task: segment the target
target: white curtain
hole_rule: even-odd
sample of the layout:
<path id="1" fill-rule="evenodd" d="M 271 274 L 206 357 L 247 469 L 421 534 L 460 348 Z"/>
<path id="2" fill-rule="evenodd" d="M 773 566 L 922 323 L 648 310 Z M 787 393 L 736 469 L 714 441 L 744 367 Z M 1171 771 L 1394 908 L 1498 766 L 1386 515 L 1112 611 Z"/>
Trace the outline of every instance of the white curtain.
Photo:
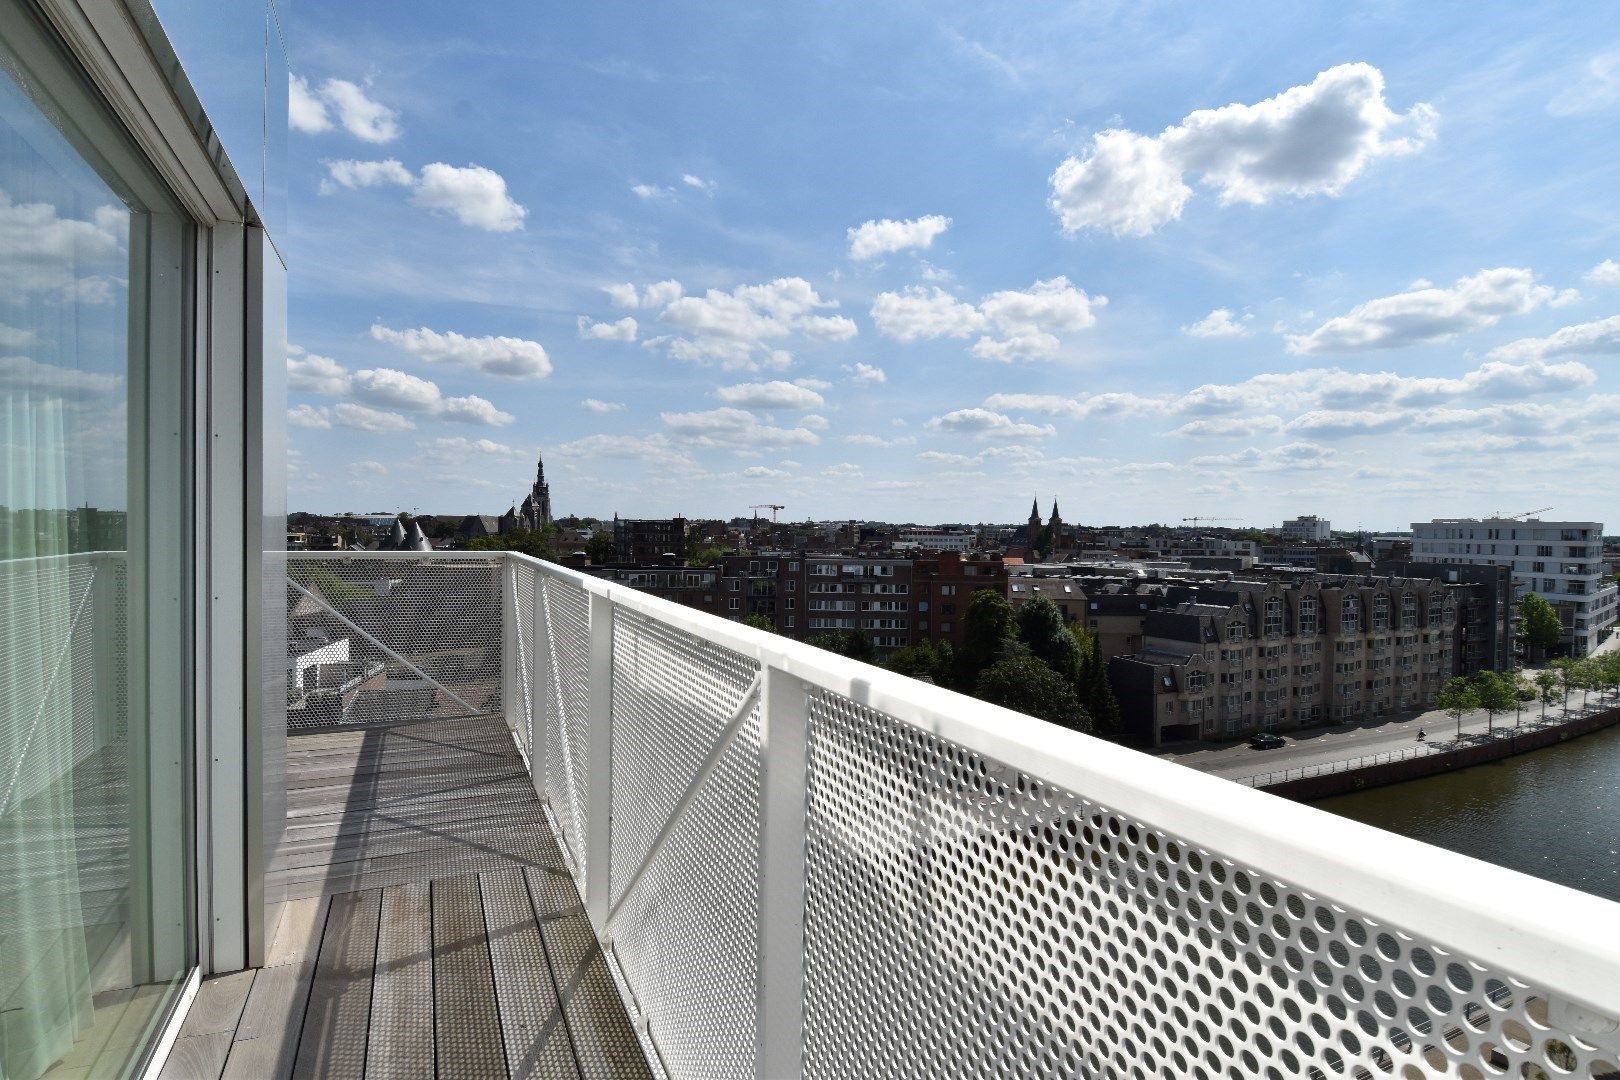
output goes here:
<path id="1" fill-rule="evenodd" d="M 72 561 L 67 530 L 68 485 L 62 399 L 27 389 L 0 392 L 0 504 L 8 511 L 0 516 L 0 1080 L 33 1080 L 72 1049 L 76 1036 L 93 1021 L 93 1009 L 75 813 L 74 698 L 93 691 L 74 676 L 72 638 L 90 632 L 93 564 Z"/>

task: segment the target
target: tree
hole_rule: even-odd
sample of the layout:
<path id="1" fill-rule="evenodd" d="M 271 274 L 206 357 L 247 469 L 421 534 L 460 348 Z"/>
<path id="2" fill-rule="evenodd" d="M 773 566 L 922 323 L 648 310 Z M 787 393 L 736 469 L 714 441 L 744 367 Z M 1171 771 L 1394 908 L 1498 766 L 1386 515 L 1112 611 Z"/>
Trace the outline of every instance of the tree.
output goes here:
<path id="1" fill-rule="evenodd" d="M 916 678 L 926 678 L 941 684 L 949 677 L 951 647 L 948 641 L 938 645 L 925 639 L 913 645 L 900 649 L 890 656 L 886 663 L 888 669 Z"/>
<path id="2" fill-rule="evenodd" d="M 591 563 L 597 565 L 603 565 L 614 561 L 616 557 L 616 548 L 611 531 L 599 529 L 586 541 L 585 550 Z"/>
<path id="3" fill-rule="evenodd" d="M 1559 698 L 1559 678 L 1555 671 L 1548 669 L 1536 672 L 1533 678 L 1542 708 L 1541 716 L 1544 722 L 1547 707 Z"/>
<path id="4" fill-rule="evenodd" d="M 1581 690 L 1583 695 L 1582 704 L 1583 710 L 1588 703 L 1590 690 L 1601 688 L 1601 678 L 1595 658 L 1587 657 L 1575 661 L 1570 666 L 1572 687 Z"/>
<path id="5" fill-rule="evenodd" d="M 1066 629 L 1061 610 L 1056 603 L 1045 597 L 1035 597 L 1018 607 L 1015 614 L 1018 640 L 1027 647 L 1034 656 L 1048 665 L 1058 675 L 1072 684 L 1079 674 L 1080 655 L 1076 640 Z"/>
<path id="6" fill-rule="evenodd" d="M 1077 643 L 1082 658 L 1089 656 L 1093 652 L 1095 635 L 1088 631 L 1081 621 L 1077 620 L 1068 624 L 1067 630 Z"/>
<path id="7" fill-rule="evenodd" d="M 1461 719 L 1467 713 L 1479 707 L 1479 699 L 1477 689 L 1465 676 L 1452 676 L 1443 686 L 1436 699 L 1437 706 L 1453 717 L 1457 724 L 1458 738 L 1461 739 Z"/>
<path id="8" fill-rule="evenodd" d="M 766 615 L 757 612 L 747 615 L 742 621 L 743 625 L 770 633 L 776 633 L 775 623 Z"/>
<path id="9" fill-rule="evenodd" d="M 807 639 L 808 644 L 863 662 L 872 662 L 875 654 L 869 638 L 854 629 L 844 631 L 828 631 L 813 636 Z"/>
<path id="10" fill-rule="evenodd" d="M 720 562 L 725 553 L 720 546 L 711 544 L 697 547 L 688 558 L 688 565 L 695 567 L 708 567 Z"/>
<path id="11" fill-rule="evenodd" d="M 963 622 L 964 642 L 955 659 L 954 683 L 957 689 L 972 693 L 981 674 L 995 663 L 1013 656 L 1019 651 L 1020 645 L 1016 638 L 1014 613 L 1006 599 L 998 593 L 988 590 L 979 590 L 971 597 Z"/>
<path id="12" fill-rule="evenodd" d="M 1558 647 L 1563 637 L 1563 626 L 1556 610 L 1544 597 L 1532 592 L 1527 594 L 1520 600 L 1518 611 L 1520 638 L 1532 659 L 1545 656 L 1547 651 Z"/>
<path id="13" fill-rule="evenodd" d="M 1519 725 L 1522 707 L 1536 700 L 1537 692 L 1524 670 L 1520 668 L 1511 668 L 1503 676 L 1515 698 L 1515 727 Z"/>
<path id="14" fill-rule="evenodd" d="M 550 560 L 555 558 L 553 543 L 556 528 L 548 525 L 538 530 L 517 530 L 504 534 L 474 538 L 467 543 L 468 550 L 513 550 L 539 559 Z"/>
<path id="15" fill-rule="evenodd" d="M 1575 669 L 1576 660 L 1566 657 L 1554 659 L 1550 666 L 1558 678 L 1558 685 L 1563 697 L 1564 708 L 1567 714 L 1568 708 L 1568 700 L 1571 693 L 1579 684 L 1579 676 Z"/>
<path id="16" fill-rule="evenodd" d="M 1047 665 L 1031 656 L 1017 656 L 994 663 L 980 675 L 974 687 L 975 697 L 1080 732 L 1091 732 L 1092 723 L 1071 686 Z"/>
<path id="17" fill-rule="evenodd" d="M 1510 682 L 1494 671 L 1486 670 L 1475 674 L 1472 684 L 1478 707 L 1487 712 L 1487 729 L 1489 735 L 1493 730 L 1494 714 L 1516 706 L 1518 698 Z"/>
<path id="18" fill-rule="evenodd" d="M 1092 719 L 1094 733 L 1104 738 L 1118 738 L 1121 732 L 1121 716 L 1118 702 L 1111 685 L 1107 661 L 1103 658 L 1099 639 L 1092 637 L 1090 650 L 1083 660 L 1077 686 L 1078 695 L 1083 706 Z"/>

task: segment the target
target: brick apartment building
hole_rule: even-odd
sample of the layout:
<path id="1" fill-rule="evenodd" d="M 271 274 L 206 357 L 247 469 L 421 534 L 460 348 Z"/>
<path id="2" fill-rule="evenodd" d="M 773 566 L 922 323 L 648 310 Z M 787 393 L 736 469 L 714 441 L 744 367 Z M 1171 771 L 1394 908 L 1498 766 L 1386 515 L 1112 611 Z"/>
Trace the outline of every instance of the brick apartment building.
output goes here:
<path id="1" fill-rule="evenodd" d="M 1458 596 L 1444 584 L 1430 579 L 1354 577 L 1280 581 L 1231 581 L 1218 588 L 1201 588 L 1144 617 L 1142 650 L 1110 660 L 1110 675 L 1130 734 L 1156 746 L 1175 739 L 1237 737 L 1255 732 L 1378 717 L 1432 706 L 1443 681 L 1455 673 Z"/>

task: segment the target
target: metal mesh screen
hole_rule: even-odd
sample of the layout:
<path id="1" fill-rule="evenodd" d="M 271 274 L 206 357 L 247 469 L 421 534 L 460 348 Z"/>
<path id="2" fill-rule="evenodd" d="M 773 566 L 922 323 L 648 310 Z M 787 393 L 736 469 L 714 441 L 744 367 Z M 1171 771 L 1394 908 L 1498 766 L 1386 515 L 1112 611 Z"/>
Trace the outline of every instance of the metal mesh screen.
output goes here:
<path id="1" fill-rule="evenodd" d="M 478 715 L 502 715 L 502 647 L 501 561 L 357 558 L 349 559 L 288 558 L 289 730 L 390 724 Z"/>
<path id="2" fill-rule="evenodd" d="M 617 955 L 627 981 L 650 1020 L 651 1034 L 674 1076 L 749 1077 L 753 1075 L 757 962 L 760 724 L 757 694 L 750 694 L 760 667 L 757 662 L 643 615 L 618 608 L 613 633 L 613 816 L 611 897 L 617 909 L 612 926 Z"/>
<path id="3" fill-rule="evenodd" d="M 1547 994 L 1494 972 L 1478 958 L 1460 957 L 1157 829 L 825 691 L 812 703 L 808 771 L 805 1060 L 807 1077 L 917 1077 L 1058 1076 L 1292 1080 L 1299 1077 L 1606 1076 L 1614 1057 L 1550 1028 Z"/>
<path id="4" fill-rule="evenodd" d="M 537 574 L 532 565 L 513 561 L 508 565 L 513 591 L 512 654 L 516 660 L 515 682 L 518 700 L 508 703 L 508 718 L 526 754 L 532 755 L 534 747 L 533 733 L 536 710 L 536 678 L 537 662 L 535 642 Z"/>
<path id="5" fill-rule="evenodd" d="M 587 744 L 590 611 L 588 596 L 578 585 L 547 577 L 540 588 L 546 643 L 548 685 L 544 688 L 545 722 L 545 790 L 577 878 L 583 879 L 588 810 L 586 800 L 591 765 Z"/>

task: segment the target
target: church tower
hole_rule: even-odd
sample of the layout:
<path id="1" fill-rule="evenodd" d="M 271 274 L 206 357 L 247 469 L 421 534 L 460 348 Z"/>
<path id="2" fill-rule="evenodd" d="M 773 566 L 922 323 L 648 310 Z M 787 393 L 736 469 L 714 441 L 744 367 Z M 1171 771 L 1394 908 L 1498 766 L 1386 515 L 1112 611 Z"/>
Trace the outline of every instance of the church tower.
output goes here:
<path id="1" fill-rule="evenodd" d="M 1051 543 L 1054 550 L 1064 548 L 1063 529 L 1063 523 L 1056 500 L 1054 499 L 1049 525 L 1051 532 L 1052 539 Z"/>
<path id="2" fill-rule="evenodd" d="M 1029 533 L 1029 541 L 1032 547 L 1038 542 L 1042 527 L 1038 504 L 1038 495 L 1032 502 L 1031 512 L 1028 523 Z"/>
<path id="3" fill-rule="evenodd" d="M 538 458 L 536 481 L 527 500 L 526 512 L 532 531 L 552 523 L 553 517 L 549 485 L 545 480 L 543 458 Z"/>

